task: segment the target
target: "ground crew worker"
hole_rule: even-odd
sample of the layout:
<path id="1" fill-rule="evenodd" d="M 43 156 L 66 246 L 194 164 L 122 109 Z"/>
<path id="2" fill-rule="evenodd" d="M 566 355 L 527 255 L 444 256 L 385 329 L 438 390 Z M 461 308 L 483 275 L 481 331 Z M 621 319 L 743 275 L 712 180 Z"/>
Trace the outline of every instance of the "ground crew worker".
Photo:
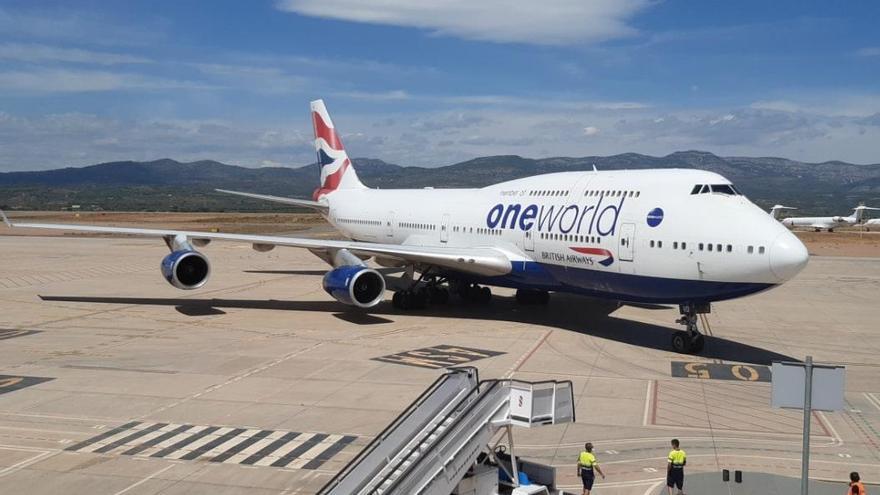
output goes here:
<path id="1" fill-rule="evenodd" d="M 584 447 L 585 450 L 580 453 L 577 464 L 578 470 L 578 475 L 581 477 L 583 485 L 583 495 L 590 495 L 595 478 L 594 469 L 605 480 L 605 476 L 598 464 L 596 457 L 592 452 L 593 448 L 593 444 L 587 442 Z"/>
<path id="2" fill-rule="evenodd" d="M 858 472 L 852 472 L 850 475 L 850 479 L 849 488 L 846 495 L 866 495 L 865 487 L 860 480 L 860 476 Z"/>
<path id="3" fill-rule="evenodd" d="M 680 444 L 678 439 L 672 439 L 671 442 L 672 449 L 668 455 L 667 476 L 667 486 L 669 495 L 673 495 L 673 488 L 676 487 L 679 495 L 683 495 L 684 473 L 684 467 L 686 464 L 686 454 L 684 450 L 680 449 Z"/>

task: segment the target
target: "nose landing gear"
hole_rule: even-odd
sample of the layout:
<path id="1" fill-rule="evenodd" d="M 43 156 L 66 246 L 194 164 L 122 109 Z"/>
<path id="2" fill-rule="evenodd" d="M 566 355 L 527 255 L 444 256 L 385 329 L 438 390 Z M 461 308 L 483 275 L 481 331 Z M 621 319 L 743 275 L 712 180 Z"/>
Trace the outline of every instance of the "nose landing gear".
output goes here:
<path id="1" fill-rule="evenodd" d="M 672 337 L 672 347 L 677 352 L 687 354 L 696 354 L 702 351 L 704 347 L 704 336 L 699 330 L 697 320 L 697 314 L 710 313 L 711 309 L 709 303 L 699 304 L 688 303 L 679 305 L 679 309 L 682 316 L 675 322 L 684 325 L 687 329 L 684 331 L 676 331 Z"/>

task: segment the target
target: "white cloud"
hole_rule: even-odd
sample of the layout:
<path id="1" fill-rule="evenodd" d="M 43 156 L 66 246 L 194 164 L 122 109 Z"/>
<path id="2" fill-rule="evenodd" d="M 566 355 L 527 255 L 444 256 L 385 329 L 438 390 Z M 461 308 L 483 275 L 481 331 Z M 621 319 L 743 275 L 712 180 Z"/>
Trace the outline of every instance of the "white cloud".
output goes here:
<path id="1" fill-rule="evenodd" d="M 31 9 L 12 10 L 0 8 L 0 34 L 47 40 L 68 40 L 85 41 L 93 44 L 114 46 L 123 45 L 150 45 L 164 38 L 166 23 L 159 18 L 140 16 L 136 25 L 82 9 L 70 9 L 61 4 L 49 10 Z"/>
<path id="2" fill-rule="evenodd" d="M 367 23 L 422 28 L 437 34 L 476 40 L 538 44 L 564 44 L 591 43 L 635 35 L 636 30 L 626 23 L 633 15 L 652 4 L 649 0 L 549 0 L 526 2 L 511 2 L 503 0 L 420 0 L 385 0 L 369 2 L 361 0 L 278 0 L 278 9 L 309 16 Z"/>
<path id="3" fill-rule="evenodd" d="M 91 70 L 41 69 L 31 70 L 12 70 L 0 72 L 0 90 L 22 93 L 67 93 L 127 90 L 208 89 L 208 85 L 192 82 L 175 80 L 136 74 Z"/>
<path id="4" fill-rule="evenodd" d="M 150 60 L 132 55 L 90 51 L 86 50 L 69 48 L 62 48 L 38 44 L 4 43 L 0 45 L 0 59 L 20 61 L 29 63 L 42 62 L 54 62 L 77 63 L 101 65 L 130 64 L 150 63 Z"/>
<path id="5" fill-rule="evenodd" d="M 373 92 L 361 91 L 357 91 L 337 92 L 332 94 L 333 96 L 360 100 L 375 101 L 393 101 L 408 100 L 412 98 L 410 94 L 403 90 L 390 90 L 386 91 Z"/>
<path id="6" fill-rule="evenodd" d="M 583 132 L 584 135 L 589 137 L 590 136 L 594 136 L 600 133 L 600 129 L 598 127 L 594 126 L 586 126 L 588 127 L 584 127 Z"/>
<path id="7" fill-rule="evenodd" d="M 876 46 L 874 47 L 865 47 L 860 49 L 856 51 L 856 56 L 869 57 L 873 57 L 880 56 L 880 46 Z"/>

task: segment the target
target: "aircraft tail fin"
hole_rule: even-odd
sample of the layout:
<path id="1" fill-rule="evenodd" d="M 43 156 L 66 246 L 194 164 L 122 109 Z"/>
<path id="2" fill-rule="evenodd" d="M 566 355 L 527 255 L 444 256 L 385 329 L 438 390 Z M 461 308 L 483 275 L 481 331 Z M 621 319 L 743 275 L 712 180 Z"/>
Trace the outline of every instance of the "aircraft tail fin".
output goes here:
<path id="1" fill-rule="evenodd" d="M 773 218 L 779 220 L 780 216 L 782 210 L 793 210 L 798 208 L 785 206 L 778 204 L 771 207 L 770 213 Z"/>
<path id="2" fill-rule="evenodd" d="M 318 162 L 321 169 L 321 186 L 313 192 L 313 199 L 317 201 L 320 197 L 340 189 L 362 189 L 367 188 L 360 181 L 345 150 L 339 134 L 335 128 L 323 101 L 319 99 L 311 102 L 311 114 L 314 128 L 315 144 Z"/>
<path id="3" fill-rule="evenodd" d="M 856 223 L 860 223 L 864 220 L 865 210 L 880 210 L 880 208 L 877 208 L 865 206 L 862 204 L 854 208 L 854 216 L 856 220 Z"/>

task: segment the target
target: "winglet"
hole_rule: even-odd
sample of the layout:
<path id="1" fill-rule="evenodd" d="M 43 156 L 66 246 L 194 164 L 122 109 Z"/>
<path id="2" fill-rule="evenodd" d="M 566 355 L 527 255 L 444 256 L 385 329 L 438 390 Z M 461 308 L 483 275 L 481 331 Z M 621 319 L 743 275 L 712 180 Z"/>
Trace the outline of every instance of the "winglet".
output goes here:
<path id="1" fill-rule="evenodd" d="M 0 216 L 7 227 L 11 228 L 15 226 L 10 222 L 10 221 L 6 215 L 1 209 L 0 212 Z"/>

